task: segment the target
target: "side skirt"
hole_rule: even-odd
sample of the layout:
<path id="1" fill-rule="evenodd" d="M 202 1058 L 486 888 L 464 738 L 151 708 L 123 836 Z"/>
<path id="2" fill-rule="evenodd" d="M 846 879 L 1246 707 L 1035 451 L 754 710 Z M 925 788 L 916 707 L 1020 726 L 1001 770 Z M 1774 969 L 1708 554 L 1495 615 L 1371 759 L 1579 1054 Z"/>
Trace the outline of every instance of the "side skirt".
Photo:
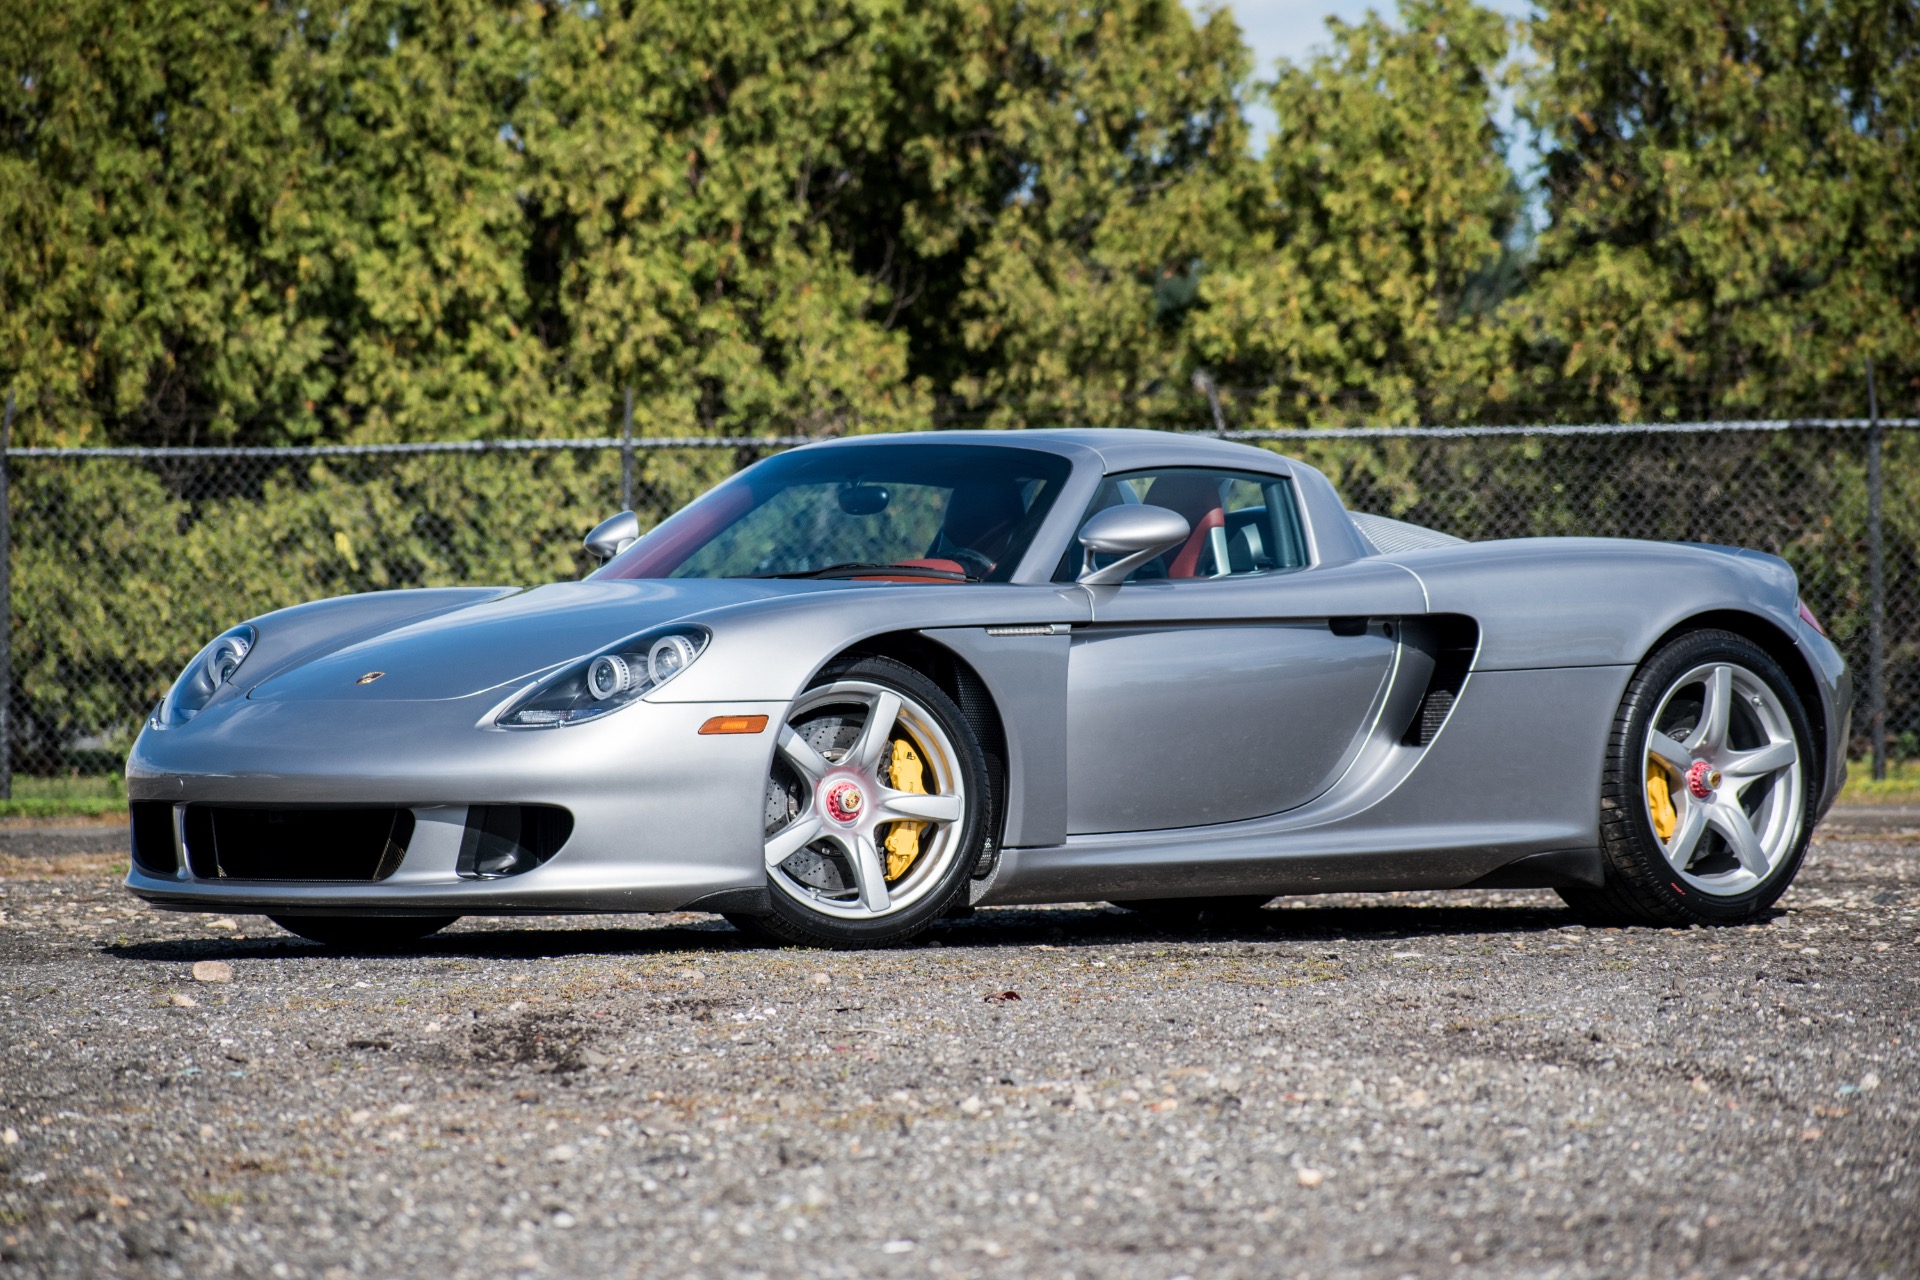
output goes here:
<path id="1" fill-rule="evenodd" d="M 1521 857 L 1461 887 L 1465 889 L 1515 889 L 1598 888 L 1604 884 L 1604 864 L 1602 852 L 1596 848 L 1540 852 Z"/>

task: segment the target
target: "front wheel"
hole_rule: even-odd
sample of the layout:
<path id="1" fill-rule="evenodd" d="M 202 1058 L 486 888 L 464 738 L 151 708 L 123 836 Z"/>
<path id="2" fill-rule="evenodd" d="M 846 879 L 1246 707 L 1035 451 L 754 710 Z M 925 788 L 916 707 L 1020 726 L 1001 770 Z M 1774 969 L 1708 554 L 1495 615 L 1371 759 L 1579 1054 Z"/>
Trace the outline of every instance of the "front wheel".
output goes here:
<path id="1" fill-rule="evenodd" d="M 268 918 L 276 925 L 299 936 L 336 949 L 378 951 L 391 950 L 412 944 L 455 923 L 457 916 L 407 916 L 403 917 L 274 915 Z"/>
<path id="2" fill-rule="evenodd" d="M 765 854 L 772 913 L 732 920 L 747 932 L 781 942 L 840 948 L 872 947 L 901 942 L 930 926 L 963 895 L 990 832 L 991 782 L 979 744 L 956 705 L 928 677 L 890 658 L 871 657 L 834 663 L 796 700 L 779 734 L 765 793 Z"/>
<path id="3" fill-rule="evenodd" d="M 1811 834 L 1819 773 L 1810 757 L 1812 738 L 1805 707 L 1781 667 L 1759 647 L 1733 633 L 1711 629 L 1682 636 L 1657 651 L 1634 675 L 1616 715 L 1603 774 L 1601 808 L 1605 882 L 1600 889 L 1562 889 L 1562 897 L 1585 916 L 1600 920 L 1672 926 L 1745 923 L 1761 915 L 1784 893 L 1801 864 Z"/>

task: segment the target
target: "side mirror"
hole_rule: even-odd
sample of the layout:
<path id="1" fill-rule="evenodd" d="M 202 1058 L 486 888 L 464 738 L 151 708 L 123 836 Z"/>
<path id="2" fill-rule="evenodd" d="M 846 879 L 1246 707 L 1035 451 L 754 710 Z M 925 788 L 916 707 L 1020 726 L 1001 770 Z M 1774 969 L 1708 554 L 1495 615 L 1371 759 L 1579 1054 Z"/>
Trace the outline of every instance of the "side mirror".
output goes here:
<path id="1" fill-rule="evenodd" d="M 1118 585 L 1136 568 L 1182 542 L 1190 535 L 1190 524 L 1182 515 L 1165 508 L 1148 505 L 1121 505 L 1098 512 L 1087 520 L 1078 534 L 1086 555 L 1077 581 L 1086 586 Z M 1095 567 L 1093 557 L 1097 554 L 1122 557 L 1103 567 Z"/>
<path id="2" fill-rule="evenodd" d="M 608 560 L 625 550 L 640 538 L 642 533 L 637 517 L 632 511 L 623 511 L 599 524 L 583 539 L 583 545 L 597 559 Z"/>

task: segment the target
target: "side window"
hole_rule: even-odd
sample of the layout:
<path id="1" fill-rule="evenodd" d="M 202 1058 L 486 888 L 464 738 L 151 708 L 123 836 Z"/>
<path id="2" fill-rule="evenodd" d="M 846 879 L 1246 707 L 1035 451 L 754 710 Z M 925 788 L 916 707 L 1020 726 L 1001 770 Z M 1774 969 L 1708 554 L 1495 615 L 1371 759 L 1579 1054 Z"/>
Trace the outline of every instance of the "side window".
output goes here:
<path id="1" fill-rule="evenodd" d="M 1173 510 L 1187 519 L 1191 531 L 1186 541 L 1137 569 L 1126 581 L 1200 579 L 1305 568 L 1308 563 L 1305 538 L 1290 482 L 1282 478 L 1251 473 L 1182 468 L 1108 476 L 1081 520 L 1109 507 L 1124 504 L 1147 504 Z M 1055 576 L 1058 581 L 1073 581 L 1081 567 L 1082 550 L 1077 542 L 1068 551 Z"/>

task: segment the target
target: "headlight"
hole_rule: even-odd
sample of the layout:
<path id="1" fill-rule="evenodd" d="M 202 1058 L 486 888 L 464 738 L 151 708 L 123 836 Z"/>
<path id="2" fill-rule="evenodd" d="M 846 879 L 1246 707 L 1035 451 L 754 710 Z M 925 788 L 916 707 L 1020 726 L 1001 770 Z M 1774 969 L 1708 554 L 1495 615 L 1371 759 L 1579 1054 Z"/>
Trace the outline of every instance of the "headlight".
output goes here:
<path id="1" fill-rule="evenodd" d="M 221 686 L 230 682 L 256 642 L 258 633 L 251 626 L 241 625 L 227 631 L 210 643 L 192 659 L 165 695 L 149 724 L 156 729 L 175 727 L 190 720 L 204 708 Z"/>
<path id="2" fill-rule="evenodd" d="M 626 706 L 665 684 L 693 663 L 705 649 L 711 634 L 702 628 L 685 626 L 644 632 L 571 663 L 514 697 L 491 720 L 502 728 L 545 728 L 585 722 Z"/>

